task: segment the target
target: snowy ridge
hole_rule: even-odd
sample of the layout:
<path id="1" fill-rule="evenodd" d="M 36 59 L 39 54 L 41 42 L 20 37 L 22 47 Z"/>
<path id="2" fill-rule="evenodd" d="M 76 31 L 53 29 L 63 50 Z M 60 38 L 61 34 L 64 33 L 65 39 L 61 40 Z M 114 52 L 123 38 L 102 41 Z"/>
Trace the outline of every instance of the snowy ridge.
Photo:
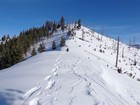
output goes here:
<path id="1" fill-rule="evenodd" d="M 62 105 L 140 105 L 140 82 L 136 80 L 140 77 L 140 50 L 133 48 L 128 48 L 128 46 L 122 43 L 120 43 L 119 67 L 123 69 L 121 74 L 117 73 L 117 68 L 114 67 L 115 63 L 116 53 L 116 41 L 107 37 L 101 35 L 87 28 L 82 26 L 82 28 L 73 32 L 77 35 L 68 38 L 66 42 L 66 47 L 62 47 L 60 51 L 54 51 L 44 52 L 33 57 L 12 67 L 2 71 L 0 71 L 0 78 L 2 86 L 0 88 L 0 105 Z M 56 39 L 55 34 L 53 39 L 45 40 L 46 46 L 47 50 L 47 44 L 51 46 L 49 43 Z M 14 97 L 13 100 L 9 100 L 12 98 L 7 96 L 7 93 Z M 7 90 L 7 86 L 8 87 L 17 92 L 9 91 Z M 122 49 L 124 49 L 124 59 L 122 56 Z M 65 52 L 67 47 L 68 47 L 70 52 Z M 138 64 L 133 65 L 135 59 Z M 84 40 L 82 40 L 82 34 L 84 34 Z M 6 78 L 7 74 L 10 77 Z M 23 97 L 18 99 L 18 96 Z M 62 34 L 66 36 L 66 33 Z M 129 76 L 131 72 L 132 76 Z M 58 36 L 60 36 L 56 35 L 59 40 Z"/>

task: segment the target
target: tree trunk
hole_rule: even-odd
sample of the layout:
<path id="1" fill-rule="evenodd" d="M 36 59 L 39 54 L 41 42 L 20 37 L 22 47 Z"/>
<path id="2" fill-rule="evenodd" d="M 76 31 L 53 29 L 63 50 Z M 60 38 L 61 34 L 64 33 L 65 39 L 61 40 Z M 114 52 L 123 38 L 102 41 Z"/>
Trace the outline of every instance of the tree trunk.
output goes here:
<path id="1" fill-rule="evenodd" d="M 117 49 L 116 62 L 115 68 L 116 67 L 118 67 L 118 63 L 119 51 L 119 36 L 118 38 Z"/>

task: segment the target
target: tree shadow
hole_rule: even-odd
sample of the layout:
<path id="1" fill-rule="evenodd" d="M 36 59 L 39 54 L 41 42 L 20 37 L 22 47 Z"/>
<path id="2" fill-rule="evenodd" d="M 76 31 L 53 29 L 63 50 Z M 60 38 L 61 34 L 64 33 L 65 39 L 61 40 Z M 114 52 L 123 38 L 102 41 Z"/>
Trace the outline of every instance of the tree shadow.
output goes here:
<path id="1" fill-rule="evenodd" d="M 19 90 L 10 89 L 6 89 L 2 91 L 0 91 L 0 105 L 13 105 L 15 101 L 19 101 L 17 102 L 22 101 L 25 99 L 22 97 L 23 95 L 25 93 Z"/>

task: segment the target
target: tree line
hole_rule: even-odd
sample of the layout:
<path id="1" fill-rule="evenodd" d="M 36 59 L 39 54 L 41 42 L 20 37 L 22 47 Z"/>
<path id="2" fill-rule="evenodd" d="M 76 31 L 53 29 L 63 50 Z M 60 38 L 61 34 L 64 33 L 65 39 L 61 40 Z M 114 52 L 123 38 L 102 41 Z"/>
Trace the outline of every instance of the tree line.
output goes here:
<path id="1" fill-rule="evenodd" d="M 63 16 L 62 16 L 60 20 L 61 21 L 57 23 L 55 22 L 47 21 L 45 24 L 40 27 L 35 27 L 25 31 L 19 32 L 21 33 L 17 36 L 12 36 L 14 37 L 10 38 L 9 35 L 5 35 L 1 38 L 0 47 L 0 69 L 3 69 L 11 66 L 23 60 L 24 60 L 25 57 L 27 53 L 30 49 L 30 47 L 36 43 L 40 42 L 42 39 L 46 37 L 49 38 L 53 37 L 53 33 L 56 32 L 57 32 L 58 27 L 59 29 L 60 27 L 63 32 L 65 28 L 65 20 Z M 44 51 L 44 45 L 42 44 L 41 43 L 37 51 L 41 52 Z M 37 54 L 34 47 L 31 53 L 32 56 Z M 53 42 L 53 49 L 55 49 L 55 42 Z M 61 39 L 62 42 L 65 42 L 63 41 L 65 40 Z M 62 43 L 61 45 L 63 45 Z"/>

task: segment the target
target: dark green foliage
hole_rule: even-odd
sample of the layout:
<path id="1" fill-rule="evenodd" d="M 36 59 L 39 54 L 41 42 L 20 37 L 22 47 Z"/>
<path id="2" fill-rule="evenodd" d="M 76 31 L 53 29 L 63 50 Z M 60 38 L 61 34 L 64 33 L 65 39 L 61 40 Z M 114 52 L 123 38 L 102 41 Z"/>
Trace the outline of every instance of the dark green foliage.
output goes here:
<path id="1" fill-rule="evenodd" d="M 63 15 L 61 18 L 61 30 L 64 31 L 65 25 L 65 21 Z"/>
<path id="2" fill-rule="evenodd" d="M 60 28 L 61 26 L 59 22 L 57 25 L 57 28 Z"/>
<path id="3" fill-rule="evenodd" d="M 72 35 L 72 31 L 69 30 L 67 34 L 68 36 Z"/>
<path id="4" fill-rule="evenodd" d="M 57 32 L 57 25 L 54 21 L 53 28 L 52 32 Z"/>
<path id="5" fill-rule="evenodd" d="M 65 45 L 65 39 L 62 37 L 61 36 L 60 47 L 66 46 Z"/>
<path id="6" fill-rule="evenodd" d="M 46 23 L 46 27 L 48 31 L 51 31 L 52 30 L 53 22 L 51 22 L 47 21 Z"/>
<path id="7" fill-rule="evenodd" d="M 54 40 L 52 43 L 52 50 L 55 50 L 56 48 L 56 44 Z"/>
<path id="8" fill-rule="evenodd" d="M 60 23 L 57 24 L 54 22 L 47 21 L 45 25 L 43 25 L 40 27 L 34 27 L 29 29 L 25 31 L 19 32 L 21 33 L 17 36 L 15 36 L 11 38 L 10 39 L 9 35 L 4 35 L 1 40 L 2 42 L 0 44 L 0 69 L 3 69 L 11 66 L 21 61 L 26 57 L 26 53 L 30 51 L 30 47 L 35 44 L 43 40 L 43 39 L 47 37 L 48 38 L 52 37 L 53 33 L 57 31 L 57 28 L 61 28 L 64 32 L 65 24 L 65 22 L 64 17 L 62 17 Z M 45 51 L 45 47 L 44 44 L 40 44 L 38 51 L 41 52 Z M 55 40 L 52 45 L 52 48 L 53 50 L 56 49 Z M 35 51 L 32 51 L 32 56 L 36 54 Z M 34 48 L 33 50 L 35 50 Z"/>
<path id="9" fill-rule="evenodd" d="M 46 37 L 51 37 L 51 32 L 53 28 L 53 22 L 46 22 L 46 24 L 38 28 L 35 28 L 35 27 L 25 31 L 20 32 L 20 33 L 17 37 L 15 36 L 12 38 L 9 37 L 9 35 L 4 35 L 1 40 L 3 41 L 0 44 L 0 69 L 6 68 L 11 66 L 23 60 L 26 55 L 27 51 L 29 51 L 31 46 L 38 42 L 43 40 Z M 42 46 L 40 52 L 44 51 L 44 46 Z M 57 25 L 56 26 L 57 28 Z"/>
<path id="10" fill-rule="evenodd" d="M 0 62 L 1 60 L 0 65 L 0 69 L 10 67 L 10 66 L 15 64 L 19 62 L 23 59 L 23 49 L 21 45 L 20 44 L 19 45 L 20 41 L 18 38 L 14 37 L 15 38 L 11 39 L 10 40 L 5 42 L 5 44 L 1 44 L 0 47 L 1 45 L 0 49 L 1 47 L 0 54 Z"/>
<path id="11" fill-rule="evenodd" d="M 81 27 L 81 19 L 78 20 L 78 24 L 77 28 L 80 29 Z"/>
<path id="12" fill-rule="evenodd" d="M 6 40 L 6 36 L 5 35 L 2 37 L 2 41 L 5 41 Z"/>
<path id="13" fill-rule="evenodd" d="M 31 53 L 32 56 L 35 56 L 37 53 L 34 47 Z"/>
<path id="14" fill-rule="evenodd" d="M 45 46 L 43 42 L 42 44 L 40 44 L 38 49 L 39 53 L 46 51 L 45 50 Z"/>

